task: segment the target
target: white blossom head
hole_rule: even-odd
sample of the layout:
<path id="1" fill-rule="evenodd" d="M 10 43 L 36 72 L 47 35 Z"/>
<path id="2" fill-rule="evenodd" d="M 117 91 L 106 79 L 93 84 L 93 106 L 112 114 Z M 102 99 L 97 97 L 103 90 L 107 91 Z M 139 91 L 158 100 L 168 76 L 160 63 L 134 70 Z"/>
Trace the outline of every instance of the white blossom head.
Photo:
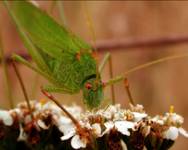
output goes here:
<path id="1" fill-rule="evenodd" d="M 11 126 L 13 123 L 13 119 L 9 111 L 1 110 L 0 111 L 0 119 L 3 123 L 3 124 L 7 126 Z"/>

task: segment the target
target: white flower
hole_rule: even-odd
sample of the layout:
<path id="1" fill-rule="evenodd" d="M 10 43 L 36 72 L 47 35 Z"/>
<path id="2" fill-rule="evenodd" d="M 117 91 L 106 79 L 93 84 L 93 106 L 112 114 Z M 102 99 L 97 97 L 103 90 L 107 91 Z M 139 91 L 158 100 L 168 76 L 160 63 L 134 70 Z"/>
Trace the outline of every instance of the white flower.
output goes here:
<path id="1" fill-rule="evenodd" d="M 62 116 L 58 118 L 57 124 L 60 126 L 66 124 L 72 124 L 72 120 L 70 118 L 63 116 Z"/>
<path id="2" fill-rule="evenodd" d="M 172 140 L 175 140 L 178 136 L 178 128 L 174 127 L 169 127 L 169 128 L 164 134 L 164 138 Z"/>
<path id="3" fill-rule="evenodd" d="M 82 108 L 78 106 L 74 105 L 70 107 L 66 106 L 64 106 L 68 112 L 76 118 L 79 118 L 81 113 L 82 113 Z"/>
<path id="4" fill-rule="evenodd" d="M 113 115 L 113 119 L 114 121 L 118 120 L 122 120 L 125 119 L 125 111 L 124 110 L 120 110 Z"/>
<path id="5" fill-rule="evenodd" d="M 76 132 L 75 126 L 69 118 L 62 116 L 61 116 L 58 121 L 58 124 L 57 122 L 60 131 L 64 134 L 61 138 L 61 140 L 66 140 L 72 137 Z"/>
<path id="6" fill-rule="evenodd" d="M 163 117 L 158 115 L 151 119 L 152 121 L 157 123 L 161 125 L 164 125 L 164 119 L 162 118 Z"/>
<path id="7" fill-rule="evenodd" d="M 61 138 L 62 140 L 66 140 L 72 137 L 76 132 L 75 126 L 72 124 L 66 124 L 62 125 L 59 127 L 60 131 L 64 134 Z"/>
<path id="8" fill-rule="evenodd" d="M 38 120 L 37 121 L 38 126 L 45 130 L 49 129 L 50 125 L 46 126 L 46 124 L 44 123 L 45 122 L 40 119 Z"/>
<path id="9" fill-rule="evenodd" d="M 127 150 L 127 147 L 124 141 L 122 140 L 120 140 L 121 146 L 122 146 L 122 150 Z"/>
<path id="10" fill-rule="evenodd" d="M 62 141 L 70 139 L 72 136 L 71 142 L 71 146 L 75 149 L 85 148 L 87 144 L 87 140 L 82 138 L 80 138 L 80 137 L 76 132 L 76 128 L 72 126 L 69 125 L 65 126 L 62 125 L 60 128 L 61 132 L 62 130 L 64 134 L 61 138 Z"/>
<path id="11" fill-rule="evenodd" d="M 134 105 L 130 104 L 131 111 L 136 112 L 144 112 L 144 108 L 143 105 L 138 104 Z"/>
<path id="12" fill-rule="evenodd" d="M 2 120 L 4 124 L 4 125 L 9 126 L 11 126 L 13 123 L 13 119 L 9 111 L 1 110 L 0 111 L 0 120 Z"/>
<path id="13" fill-rule="evenodd" d="M 120 104 L 115 104 L 117 105 L 110 105 L 107 109 L 106 111 L 108 111 L 114 114 L 115 113 L 119 111 L 120 109 Z"/>
<path id="14" fill-rule="evenodd" d="M 99 110 L 97 113 L 98 114 L 102 116 L 107 119 L 112 119 L 112 115 L 113 116 L 120 111 L 120 104 L 115 104 L 117 105 L 109 105 L 107 108 Z"/>
<path id="15" fill-rule="evenodd" d="M 86 145 L 87 141 L 82 139 L 81 139 L 79 135 L 76 135 L 72 138 L 71 143 L 72 147 L 75 149 L 86 148 Z"/>
<path id="16" fill-rule="evenodd" d="M 111 119 L 112 117 L 112 116 L 111 112 L 107 111 L 106 111 L 102 113 L 102 116 L 106 118 L 107 119 Z"/>
<path id="17" fill-rule="evenodd" d="M 67 140 L 71 138 L 72 138 L 71 141 L 71 146 L 75 149 L 85 148 L 87 143 L 88 142 L 84 139 L 80 138 L 79 134 L 78 136 L 77 134 L 75 125 L 74 125 L 70 119 L 62 116 L 62 118 L 61 116 L 58 122 L 59 126 L 59 130 L 64 134 L 61 138 L 62 141 Z"/>
<path id="18" fill-rule="evenodd" d="M 52 115 L 53 114 L 61 115 L 62 111 L 58 106 L 51 102 L 49 102 L 45 103 L 42 107 L 42 110 L 48 109 L 52 111 Z"/>
<path id="19" fill-rule="evenodd" d="M 24 119 L 24 123 L 26 124 L 30 122 L 32 122 L 32 118 L 30 114 L 29 114 L 25 116 Z"/>
<path id="20" fill-rule="evenodd" d="M 146 113 L 132 112 L 134 116 L 134 121 L 137 122 L 138 122 L 144 118 L 146 118 L 148 115 Z"/>
<path id="21" fill-rule="evenodd" d="M 129 128 L 130 129 L 134 129 L 135 123 L 130 121 L 114 121 L 116 122 L 108 121 L 110 122 L 105 122 L 104 125 L 106 128 L 106 129 L 103 133 L 103 135 L 107 133 L 113 128 L 115 127 L 117 130 L 118 131 L 123 134 L 129 136 L 130 136 Z"/>
<path id="22" fill-rule="evenodd" d="M 26 133 L 25 133 L 23 128 L 21 124 L 19 125 L 20 129 L 20 132 L 17 140 L 20 141 L 24 141 L 28 138 L 27 137 Z"/>
<path id="23" fill-rule="evenodd" d="M 92 124 L 92 129 L 95 135 L 97 135 L 99 138 L 101 135 L 101 127 L 99 123 L 94 123 L 96 124 Z"/>
<path id="24" fill-rule="evenodd" d="M 76 131 L 75 128 L 68 128 L 67 126 L 67 130 L 64 132 L 64 136 L 61 137 L 61 139 L 62 141 L 70 139 L 72 136 L 71 142 L 71 146 L 75 149 L 85 148 L 87 144 L 87 140 L 82 138 L 80 138 L 80 137 L 77 133 L 76 135 Z"/>
<path id="25" fill-rule="evenodd" d="M 145 125 L 142 130 L 142 133 L 146 138 L 148 134 L 149 136 L 149 134 L 151 130 L 151 126 L 147 126 Z"/>
<path id="26" fill-rule="evenodd" d="M 185 119 L 181 116 L 175 113 L 166 113 L 164 117 L 163 118 L 164 121 L 169 125 L 181 126 L 183 124 L 184 120 Z"/>
<path id="27" fill-rule="evenodd" d="M 177 138 L 179 134 L 179 133 L 188 138 L 188 134 L 183 128 L 179 128 L 172 126 L 171 127 L 170 126 L 168 130 L 164 132 L 164 138 L 172 140 L 178 139 Z"/>
<path id="28" fill-rule="evenodd" d="M 67 140 L 72 137 L 76 134 L 76 132 L 73 128 L 72 131 L 70 128 L 68 132 L 68 129 L 65 133 L 67 134 L 63 134 L 65 135 L 61 137 L 61 139 L 62 141 Z"/>
<path id="29" fill-rule="evenodd" d="M 24 118 L 23 115 L 24 117 L 24 113 L 20 110 L 22 109 L 16 108 L 8 111 L 11 113 L 9 114 L 16 113 L 17 116 L 19 120 Z"/>
<path id="30" fill-rule="evenodd" d="M 104 125 L 106 129 L 105 130 L 102 134 L 103 135 L 107 133 L 109 133 L 109 132 L 113 127 L 114 129 L 114 122 L 110 121 L 106 122 L 105 121 Z"/>
<path id="31" fill-rule="evenodd" d="M 186 137 L 187 139 L 188 137 L 188 132 L 182 128 L 180 126 L 179 131 L 179 133 Z"/>
<path id="32" fill-rule="evenodd" d="M 129 129 L 133 129 L 135 125 L 136 124 L 130 121 L 116 121 L 115 124 L 116 129 L 121 133 L 125 135 L 130 136 L 130 134 Z"/>

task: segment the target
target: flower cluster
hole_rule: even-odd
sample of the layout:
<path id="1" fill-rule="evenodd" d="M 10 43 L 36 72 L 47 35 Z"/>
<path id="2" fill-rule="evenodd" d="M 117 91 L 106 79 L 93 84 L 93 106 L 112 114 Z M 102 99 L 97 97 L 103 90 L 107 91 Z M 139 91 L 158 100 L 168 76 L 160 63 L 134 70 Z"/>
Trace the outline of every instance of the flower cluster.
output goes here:
<path id="1" fill-rule="evenodd" d="M 150 117 L 144 110 L 143 105 L 135 105 L 137 106 L 130 105 L 130 109 L 122 109 L 119 104 L 115 105 L 110 105 L 105 108 L 90 112 L 89 111 L 85 112 L 79 107 L 75 105 L 70 107 L 65 106 L 66 110 L 77 120 L 78 124 L 75 124 L 70 118 L 66 116 L 60 108 L 52 102 L 47 102 L 43 100 L 39 102 L 37 101 L 31 101 L 32 116 L 26 104 L 24 103 L 19 104 L 16 108 L 8 111 L 4 110 L 0 110 L 0 149 L 10 149 L 10 142 L 15 143 L 14 148 L 17 149 L 49 149 L 70 149 L 100 149 L 121 150 L 125 149 L 136 150 L 141 150 L 145 148 L 149 150 L 157 149 L 169 149 L 180 134 L 188 138 L 188 134 L 182 127 L 183 121 L 183 117 L 173 112 L 173 111 L 160 116 Z"/>

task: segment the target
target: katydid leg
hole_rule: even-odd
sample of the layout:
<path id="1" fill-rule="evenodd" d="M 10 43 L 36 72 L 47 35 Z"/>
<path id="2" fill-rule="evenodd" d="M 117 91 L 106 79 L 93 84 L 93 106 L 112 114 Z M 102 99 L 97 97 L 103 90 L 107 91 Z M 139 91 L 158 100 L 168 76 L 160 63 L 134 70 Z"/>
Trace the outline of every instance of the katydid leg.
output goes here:
<path id="1" fill-rule="evenodd" d="M 130 88 L 129 83 L 127 78 L 125 78 L 124 82 L 126 91 L 129 99 L 129 102 L 133 105 L 135 105 L 132 95 L 130 91 Z"/>
<path id="2" fill-rule="evenodd" d="M 68 94 L 73 94 L 76 92 L 69 90 L 67 90 L 63 88 L 55 87 L 51 85 L 44 85 L 46 86 L 42 86 L 42 89 L 48 92 L 62 93 L 65 94 L 70 93 Z"/>
<path id="3" fill-rule="evenodd" d="M 139 65 L 128 70 L 123 74 L 115 77 L 106 82 L 105 85 L 108 86 L 119 82 L 125 79 L 127 75 L 136 71 L 138 71 L 142 69 L 144 69 L 151 66 L 167 61 L 171 60 L 178 59 L 185 57 L 188 57 L 188 53 L 184 53 L 186 54 L 174 55 L 169 56 L 154 60 L 155 61 L 152 61 Z"/>
<path id="4" fill-rule="evenodd" d="M 169 60 L 178 59 L 183 57 L 187 57 L 188 55 L 188 54 L 182 54 L 178 55 L 174 55 L 166 57 L 161 58 L 153 61 L 150 61 L 150 62 L 139 65 L 128 70 L 122 75 L 120 75 L 110 79 L 110 80 L 105 83 L 105 86 L 109 86 L 114 84 L 123 80 L 125 81 L 125 84 L 128 84 L 126 83 L 127 81 L 127 77 L 125 77 L 129 74 L 139 70 L 144 69 L 151 66 L 164 62 Z M 131 94 L 130 96 L 129 86 L 127 85 L 125 85 L 127 93 L 129 97 L 130 102 L 134 105 L 134 104 Z"/>
<path id="5" fill-rule="evenodd" d="M 111 56 L 110 57 L 110 53 L 106 53 L 102 61 L 99 66 L 99 73 L 101 74 L 106 64 L 109 60 Z"/>
<path id="6" fill-rule="evenodd" d="M 38 73 L 43 76 L 44 76 L 49 79 L 50 79 L 50 77 L 42 71 L 36 68 L 32 65 L 31 64 L 31 63 L 26 60 L 22 57 L 18 55 L 14 54 L 12 55 L 12 59 L 23 64 L 28 67 L 32 70 Z"/>
<path id="7" fill-rule="evenodd" d="M 107 62 L 109 62 L 109 68 L 110 74 L 110 78 L 113 78 L 113 73 L 112 62 L 112 58 L 110 53 L 106 53 L 99 67 L 99 72 L 100 74 L 103 70 Z M 115 104 L 115 95 L 114 86 L 115 85 L 111 84 L 111 89 L 112 99 L 112 103 Z"/>

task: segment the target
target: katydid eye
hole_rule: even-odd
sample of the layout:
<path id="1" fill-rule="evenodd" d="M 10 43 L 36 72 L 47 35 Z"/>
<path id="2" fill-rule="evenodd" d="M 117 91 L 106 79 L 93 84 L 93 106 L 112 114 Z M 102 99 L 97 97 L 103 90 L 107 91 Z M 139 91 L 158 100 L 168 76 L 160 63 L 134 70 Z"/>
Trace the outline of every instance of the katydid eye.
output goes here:
<path id="1" fill-rule="evenodd" d="M 86 83 L 85 86 L 85 88 L 89 89 L 88 90 L 92 88 L 92 85 L 90 83 Z"/>

